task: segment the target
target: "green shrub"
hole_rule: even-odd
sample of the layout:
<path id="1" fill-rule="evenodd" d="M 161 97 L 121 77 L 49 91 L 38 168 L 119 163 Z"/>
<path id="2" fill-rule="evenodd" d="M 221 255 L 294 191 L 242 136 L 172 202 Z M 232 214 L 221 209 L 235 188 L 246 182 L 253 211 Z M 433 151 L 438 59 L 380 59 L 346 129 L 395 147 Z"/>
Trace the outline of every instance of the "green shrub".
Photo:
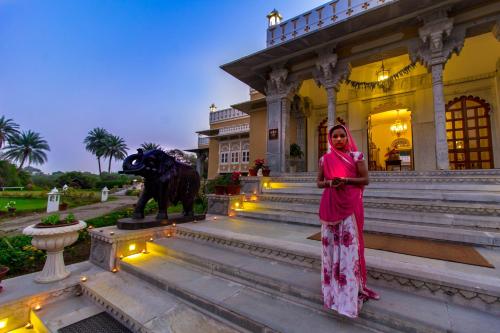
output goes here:
<path id="1" fill-rule="evenodd" d="M 31 182 L 30 176 L 27 172 L 23 171 L 18 171 L 15 165 L 7 161 L 0 160 L 0 186 L 25 186 Z"/>
<path id="2" fill-rule="evenodd" d="M 72 172 L 61 173 L 57 178 L 56 183 L 60 188 L 66 184 L 72 188 L 91 189 L 95 188 L 96 184 L 99 180 L 99 176 L 88 172 L 70 171 Z"/>
<path id="3" fill-rule="evenodd" d="M 46 256 L 44 252 L 36 248 L 31 245 L 31 237 L 22 235 L 19 236 L 5 237 L 0 238 L 0 265 L 10 267 L 9 276 L 13 276 L 32 271 L 40 269 Z"/>

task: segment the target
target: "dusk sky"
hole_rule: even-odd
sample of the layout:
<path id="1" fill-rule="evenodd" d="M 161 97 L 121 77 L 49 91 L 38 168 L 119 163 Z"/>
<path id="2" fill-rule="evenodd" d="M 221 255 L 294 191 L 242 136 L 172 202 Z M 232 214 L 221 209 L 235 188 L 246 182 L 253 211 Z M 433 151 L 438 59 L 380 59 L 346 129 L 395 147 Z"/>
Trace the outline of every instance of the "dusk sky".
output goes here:
<path id="1" fill-rule="evenodd" d="M 102 127 L 126 140 L 131 154 L 143 142 L 156 142 L 167 148 L 194 149 L 198 143 L 195 131 L 208 128 L 208 107 L 213 101 L 220 109 L 248 99 L 249 87 L 222 71 L 219 66 L 264 48 L 267 24 L 266 15 L 276 7 L 286 20 L 327 1 L 279 0 L 193 0 L 189 1 L 173 0 L 0 0 L 0 114 L 12 119 L 24 129 L 39 132 L 51 147 L 46 164 L 39 168 L 46 172 L 77 170 L 97 172 L 97 164 L 93 156 L 85 150 L 82 142 L 89 130 L 95 127 Z M 121 169 L 120 162 L 112 165 L 113 172 Z"/>

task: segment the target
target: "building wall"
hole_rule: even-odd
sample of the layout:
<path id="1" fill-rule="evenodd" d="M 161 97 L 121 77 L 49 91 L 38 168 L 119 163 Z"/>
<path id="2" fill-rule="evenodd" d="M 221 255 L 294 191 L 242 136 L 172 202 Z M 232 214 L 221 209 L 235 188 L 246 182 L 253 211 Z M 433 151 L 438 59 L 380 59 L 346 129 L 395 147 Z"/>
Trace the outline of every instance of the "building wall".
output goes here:
<path id="1" fill-rule="evenodd" d="M 253 166 L 254 161 L 257 159 L 261 159 L 265 158 L 267 149 L 266 145 L 267 141 L 267 111 L 266 107 L 251 113 L 250 122 L 250 166 Z"/>
<path id="2" fill-rule="evenodd" d="M 209 143 L 208 171 L 208 179 L 213 179 L 218 175 L 219 171 L 219 167 L 220 157 L 219 153 L 220 149 L 220 140 L 214 138 L 210 138 Z M 225 127 L 231 127 L 240 125 L 245 124 L 250 124 L 250 118 L 248 117 L 229 120 L 214 123 L 210 125 L 210 129 L 219 129 Z M 239 159 L 241 160 L 242 157 L 240 153 Z M 228 169 L 228 173 L 233 170 Z M 245 139 L 248 141 L 248 138 Z M 238 171 L 240 170 L 238 167 Z M 234 141 L 235 139 L 231 140 Z"/>

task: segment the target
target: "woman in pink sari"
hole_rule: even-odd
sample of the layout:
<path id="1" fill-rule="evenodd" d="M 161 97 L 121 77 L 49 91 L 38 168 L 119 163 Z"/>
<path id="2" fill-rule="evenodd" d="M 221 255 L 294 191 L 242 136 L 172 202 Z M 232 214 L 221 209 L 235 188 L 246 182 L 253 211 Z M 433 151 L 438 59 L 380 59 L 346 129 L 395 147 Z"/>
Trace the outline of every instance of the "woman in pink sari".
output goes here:
<path id="1" fill-rule="evenodd" d="M 369 183 L 367 167 L 362 152 L 358 151 L 356 144 L 347 128 L 342 125 L 336 125 L 329 132 L 328 138 L 331 150 L 321 158 L 317 180 L 317 186 L 324 189 L 320 204 L 319 214 L 322 226 L 322 289 L 325 308 L 335 310 L 339 313 L 353 318 L 357 317 L 364 301 L 371 298 L 378 299 L 378 295 L 366 287 L 366 268 L 364 256 L 363 227 L 364 220 L 363 199 L 363 187 Z"/>

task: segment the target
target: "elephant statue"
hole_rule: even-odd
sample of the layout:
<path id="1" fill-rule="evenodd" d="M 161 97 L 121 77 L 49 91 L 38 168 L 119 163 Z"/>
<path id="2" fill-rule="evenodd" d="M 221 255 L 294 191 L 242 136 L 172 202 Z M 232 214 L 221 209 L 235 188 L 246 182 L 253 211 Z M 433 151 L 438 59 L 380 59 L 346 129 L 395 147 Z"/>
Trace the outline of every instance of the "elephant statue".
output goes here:
<path id="1" fill-rule="evenodd" d="M 193 207 L 195 198 L 200 187 L 200 176 L 194 168 L 186 164 L 176 161 L 175 158 L 167 154 L 161 150 L 150 150 L 145 152 L 141 149 L 138 149 L 136 154 L 132 154 L 125 159 L 123 163 L 123 170 L 119 173 L 138 175 L 144 177 L 144 187 L 136 205 L 132 218 L 135 219 L 143 219 L 145 206 L 152 197 L 158 204 L 158 213 L 156 217 L 157 220 L 168 220 L 167 210 L 169 205 L 175 205 L 180 201 L 183 206 L 183 214 L 186 218 L 194 216 Z"/>

